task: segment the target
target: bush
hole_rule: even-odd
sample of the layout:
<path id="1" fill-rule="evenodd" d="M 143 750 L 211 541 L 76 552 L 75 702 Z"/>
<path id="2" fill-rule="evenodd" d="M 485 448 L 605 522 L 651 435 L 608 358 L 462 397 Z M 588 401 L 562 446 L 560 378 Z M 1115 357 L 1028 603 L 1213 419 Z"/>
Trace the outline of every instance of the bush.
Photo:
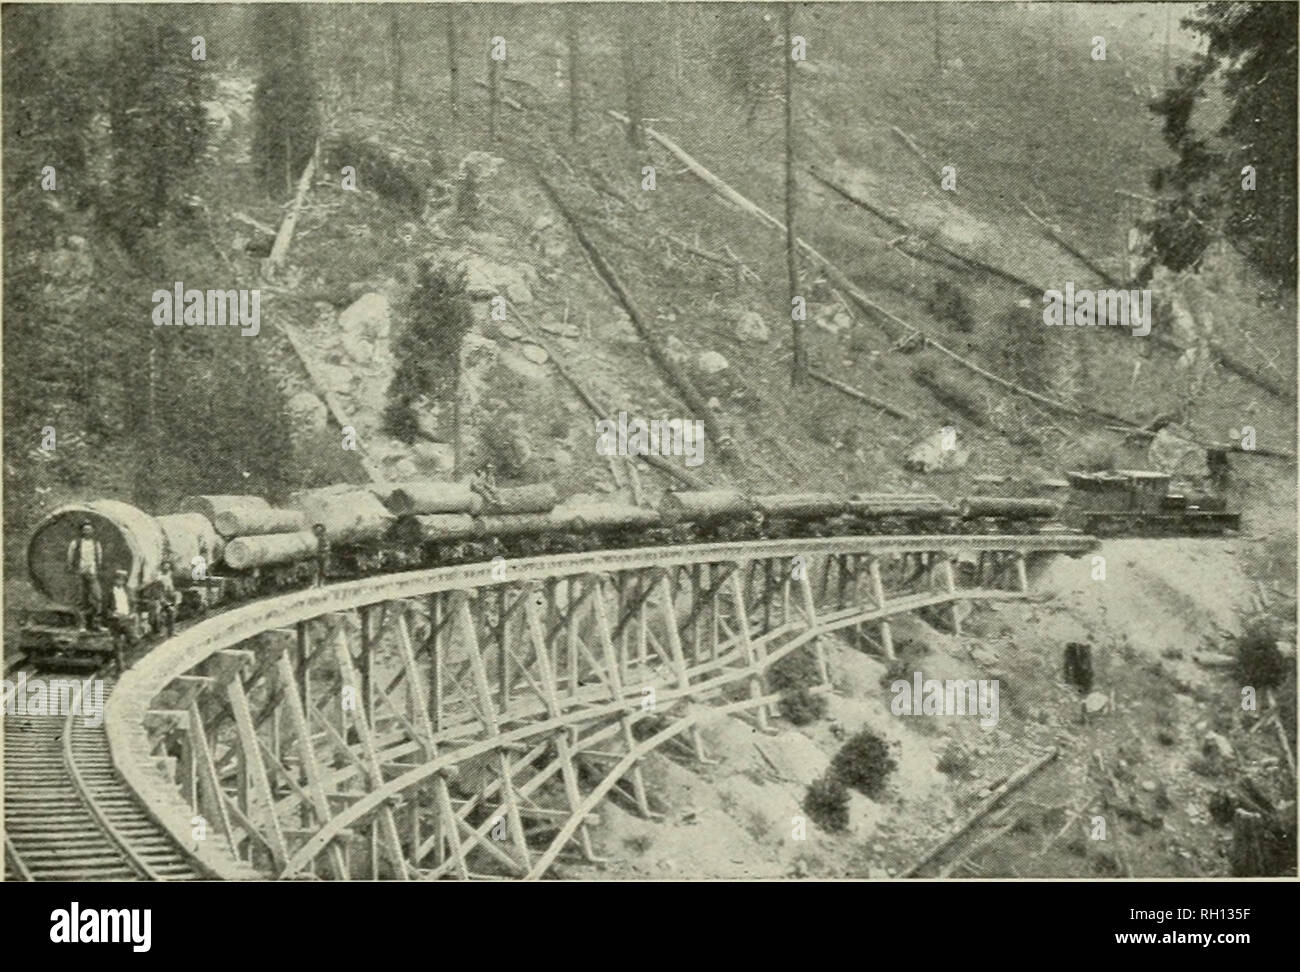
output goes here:
<path id="1" fill-rule="evenodd" d="M 388 389 L 388 404 L 385 411 L 386 432 L 405 441 L 413 441 L 416 429 L 412 404 L 421 396 L 450 401 L 458 388 L 460 345 L 471 328 L 472 316 L 462 277 L 424 263 L 419 270 L 419 281 L 405 308 L 405 324 L 396 341 L 395 356 L 398 364 Z"/>
<path id="2" fill-rule="evenodd" d="M 1286 669 L 1286 661 L 1276 646 L 1277 637 L 1268 625 L 1260 625 L 1244 633 L 1239 640 L 1237 654 L 1239 674 L 1243 684 L 1252 686 L 1257 690 L 1277 687 L 1282 683 Z"/>
<path id="3" fill-rule="evenodd" d="M 832 832 L 842 832 L 848 829 L 849 817 L 849 793 L 843 784 L 828 774 L 815 781 L 809 786 L 804 799 L 803 808 L 813 822 L 823 829 Z"/>
<path id="4" fill-rule="evenodd" d="M 340 135 L 330 141 L 327 149 L 328 169 L 337 173 L 343 166 L 350 165 L 356 169 L 358 189 L 371 191 L 397 206 L 418 215 L 423 209 L 424 191 L 419 182 L 400 165 L 380 146 L 351 135 Z M 431 159 L 435 170 L 441 170 L 441 161 L 435 152 Z"/>
<path id="5" fill-rule="evenodd" d="M 932 289 L 925 303 L 926 312 L 936 320 L 951 324 L 958 332 L 969 333 L 974 329 L 974 320 L 969 299 L 960 288 L 944 279 L 934 280 Z"/>
<path id="6" fill-rule="evenodd" d="M 821 682 L 813 649 L 806 647 L 785 656 L 771 667 L 768 680 L 771 690 L 785 694 L 779 704 L 780 713 L 795 725 L 800 726 L 809 724 L 825 716 L 827 709 L 827 702 L 824 696 L 811 693 L 809 689 Z"/>
<path id="7" fill-rule="evenodd" d="M 888 776 L 897 769 L 897 764 L 890 752 L 889 744 L 869 729 L 864 729 L 848 740 L 831 761 L 830 773 L 839 782 L 858 791 L 868 797 L 877 798 L 883 793 Z"/>

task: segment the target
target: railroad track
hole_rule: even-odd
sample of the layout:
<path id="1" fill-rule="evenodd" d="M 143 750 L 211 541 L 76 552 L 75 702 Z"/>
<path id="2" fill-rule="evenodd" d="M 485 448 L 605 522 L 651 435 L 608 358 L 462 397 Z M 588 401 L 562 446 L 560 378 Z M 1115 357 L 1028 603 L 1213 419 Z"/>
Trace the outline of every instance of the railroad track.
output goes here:
<path id="1" fill-rule="evenodd" d="M 156 825 L 113 768 L 103 723 L 90 727 L 78 712 L 67 715 L 6 715 L 4 743 L 5 810 L 4 814 L 5 880 L 118 881 L 149 880 L 192 880 L 204 877 L 165 831 Z M 105 679 L 105 698 L 112 691 L 113 680 Z"/>

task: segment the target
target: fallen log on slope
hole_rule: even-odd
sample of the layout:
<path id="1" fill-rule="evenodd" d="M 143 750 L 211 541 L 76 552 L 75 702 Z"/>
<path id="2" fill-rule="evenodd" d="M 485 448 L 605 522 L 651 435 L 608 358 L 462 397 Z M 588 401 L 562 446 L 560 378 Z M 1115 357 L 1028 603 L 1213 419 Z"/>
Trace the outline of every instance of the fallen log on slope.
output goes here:
<path id="1" fill-rule="evenodd" d="M 1295 393 L 1263 376 L 1230 353 L 1218 341 L 1210 340 L 1206 342 L 1210 351 L 1225 369 L 1252 384 L 1280 398 L 1290 399 Z M 1126 289 L 1126 284 L 1100 266 L 1098 262 L 1060 236 L 1048 222 L 1030 209 L 1024 202 L 1017 199 L 1022 208 L 1042 229 L 1050 239 L 1094 273 L 1111 288 Z M 1150 336 L 1158 346 L 1179 354 L 1185 353 L 1189 348 L 1171 338 L 1153 332 Z"/>
<path id="2" fill-rule="evenodd" d="M 961 253 L 931 239 L 926 239 L 926 245 L 933 247 L 961 265 L 957 268 L 988 275 L 1012 284 L 1027 295 L 1041 297 L 1043 290 L 1039 285 L 1002 268 Z M 813 178 L 852 204 L 870 213 L 895 228 L 911 236 L 921 237 L 917 230 L 901 219 L 881 209 L 862 197 L 835 182 L 819 171 L 816 166 L 809 166 L 808 171 Z M 914 247 L 898 246 L 899 250 L 909 256 L 952 269 L 950 262 L 935 258 Z"/>
<path id="3" fill-rule="evenodd" d="M 807 369 L 809 377 L 842 393 L 895 417 L 915 422 L 916 416 L 879 399 L 874 398 L 846 384 L 812 369 Z"/>
<path id="4" fill-rule="evenodd" d="M 981 820 L 1000 805 L 1010 794 L 1021 787 L 1032 777 L 1057 758 L 1059 750 L 1055 746 L 1048 753 L 1018 770 L 1008 778 L 1003 786 L 991 796 L 953 832 L 934 846 L 908 869 L 901 873 L 900 877 L 910 877 L 930 863 L 975 826 Z"/>
<path id="5" fill-rule="evenodd" d="M 298 217 L 315 171 L 319 152 L 319 141 L 312 156 L 305 167 L 298 183 L 295 198 L 288 213 L 280 226 L 266 264 L 266 276 L 275 272 L 283 263 L 294 234 Z"/>
<path id="6" fill-rule="evenodd" d="M 624 308 L 653 362 L 686 404 L 703 422 L 711 438 L 718 443 L 719 452 L 725 456 L 734 454 L 730 438 L 718 424 L 712 409 L 689 377 L 683 374 L 658 345 L 656 337 L 648 326 L 615 272 L 595 247 L 575 217 L 560 199 L 557 192 L 539 172 L 535 171 L 535 176 L 549 198 L 569 224 L 596 272 Z"/>
<path id="7" fill-rule="evenodd" d="M 560 360 L 552 347 L 540 337 L 532 337 L 548 354 L 551 362 L 560 374 L 594 415 L 599 419 L 609 419 L 611 413 L 602 407 Z M 713 488 L 709 483 L 692 474 L 683 468 L 679 468 L 658 456 L 639 455 L 626 457 L 630 460 L 635 458 L 697 490 L 707 490 Z M 634 469 L 633 465 L 629 461 L 629 469 Z"/>
<path id="8" fill-rule="evenodd" d="M 998 376 L 963 358 L 930 337 L 918 327 L 904 320 L 866 297 L 839 269 L 802 239 L 795 242 L 807 254 L 814 259 L 826 275 L 865 310 L 904 329 L 909 338 L 919 338 L 926 344 L 982 377 L 1054 411 L 1088 420 L 1103 418 L 1123 424 L 1135 424 L 1124 418 L 1098 409 L 1084 410 L 1039 394 Z M 785 233 L 785 225 L 744 197 L 708 170 L 671 140 L 647 126 L 644 133 L 665 148 L 707 185 L 724 198 L 777 231 Z M 612 117 L 626 123 L 626 117 L 615 111 L 607 110 Z M 886 326 L 892 337 L 899 336 Z"/>

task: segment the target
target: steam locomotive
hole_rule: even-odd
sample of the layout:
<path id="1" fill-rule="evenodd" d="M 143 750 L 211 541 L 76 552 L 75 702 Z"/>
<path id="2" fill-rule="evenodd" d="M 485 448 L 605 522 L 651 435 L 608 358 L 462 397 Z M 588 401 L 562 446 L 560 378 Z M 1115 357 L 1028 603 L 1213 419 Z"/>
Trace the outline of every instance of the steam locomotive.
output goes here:
<path id="1" fill-rule="evenodd" d="M 77 604 L 80 594 L 78 578 L 67 568 L 66 551 L 83 524 L 90 523 L 103 548 L 102 577 L 125 570 L 127 588 L 143 609 L 153 601 L 162 563 L 169 562 L 181 599 L 179 618 L 193 617 L 216 607 L 311 584 L 323 566 L 330 580 L 491 559 L 640 546 L 803 537 L 933 533 L 1029 533 L 1072 529 L 1095 535 L 1215 535 L 1239 528 L 1239 514 L 1227 512 L 1222 499 L 1170 492 L 1168 475 L 1141 471 L 1068 474 L 1067 497 L 974 495 L 953 502 L 931 494 L 809 493 L 750 496 L 732 489 L 665 493 L 657 509 L 614 503 L 560 504 L 553 485 L 541 483 L 477 492 L 465 484 L 426 481 L 398 484 L 342 485 L 294 493 L 282 508 L 255 496 L 210 495 L 186 498 L 179 512 L 155 517 L 116 499 L 61 506 L 37 524 L 27 548 L 28 571 L 35 589 L 51 602 L 23 618 L 18 653 L 43 668 L 97 668 L 118 649 L 109 635 L 78 630 Z M 157 634 L 157 613 L 140 610 L 141 635 Z M 319 526 L 330 546 L 322 558 Z"/>

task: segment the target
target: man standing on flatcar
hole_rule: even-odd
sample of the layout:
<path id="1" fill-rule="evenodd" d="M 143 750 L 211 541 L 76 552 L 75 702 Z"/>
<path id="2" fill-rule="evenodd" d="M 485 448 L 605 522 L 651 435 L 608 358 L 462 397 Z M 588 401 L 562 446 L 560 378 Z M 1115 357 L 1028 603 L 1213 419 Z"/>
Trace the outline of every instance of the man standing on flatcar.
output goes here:
<path id="1" fill-rule="evenodd" d="M 496 489 L 494 464 L 490 461 L 486 461 L 475 474 L 470 484 L 470 489 L 481 497 L 487 507 L 494 507 L 498 501 L 498 495 Z"/>
<path id="2" fill-rule="evenodd" d="M 96 631 L 100 629 L 99 621 L 102 609 L 102 591 L 99 578 L 103 565 L 103 552 L 101 543 L 95 538 L 92 523 L 84 520 L 80 525 L 80 535 L 72 540 L 67 550 L 67 565 L 69 572 L 77 576 L 79 584 L 80 600 L 81 631 L 89 630 Z"/>
<path id="3" fill-rule="evenodd" d="M 113 586 L 110 594 L 109 625 L 113 638 L 117 664 L 119 673 L 124 670 L 124 650 L 134 646 L 137 641 L 135 607 L 131 594 L 126 587 L 127 571 L 118 568 L 115 572 Z"/>
<path id="4" fill-rule="evenodd" d="M 329 565 L 330 555 L 330 547 L 324 524 L 318 523 L 313 526 L 317 545 L 315 558 L 316 564 L 316 573 L 313 585 L 319 587 L 325 586 Z"/>

